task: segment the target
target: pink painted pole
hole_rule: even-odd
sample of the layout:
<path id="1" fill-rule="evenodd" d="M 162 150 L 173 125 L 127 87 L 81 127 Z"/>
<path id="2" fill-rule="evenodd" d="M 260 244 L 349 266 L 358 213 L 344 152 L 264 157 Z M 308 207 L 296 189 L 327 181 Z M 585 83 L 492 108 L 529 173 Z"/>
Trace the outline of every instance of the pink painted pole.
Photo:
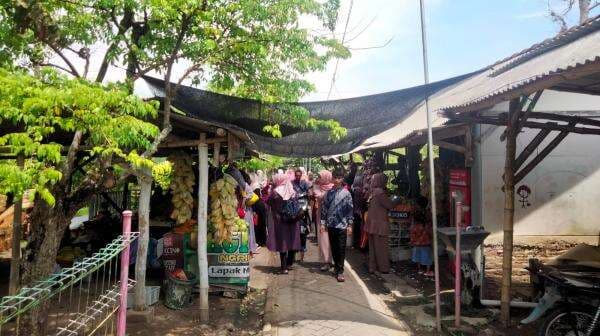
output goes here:
<path id="1" fill-rule="evenodd" d="M 461 234 L 462 206 L 462 202 L 457 201 L 455 207 L 456 240 L 455 261 L 455 327 L 459 328 L 461 323 Z"/>
<path id="2" fill-rule="evenodd" d="M 125 248 L 121 253 L 120 286 L 120 304 L 118 312 L 117 329 L 117 336 L 125 336 L 126 328 L 127 299 L 128 293 L 128 278 L 130 249 L 130 245 L 128 242 Z M 123 237 L 129 237 L 131 230 L 132 211 L 127 210 L 123 212 Z"/>

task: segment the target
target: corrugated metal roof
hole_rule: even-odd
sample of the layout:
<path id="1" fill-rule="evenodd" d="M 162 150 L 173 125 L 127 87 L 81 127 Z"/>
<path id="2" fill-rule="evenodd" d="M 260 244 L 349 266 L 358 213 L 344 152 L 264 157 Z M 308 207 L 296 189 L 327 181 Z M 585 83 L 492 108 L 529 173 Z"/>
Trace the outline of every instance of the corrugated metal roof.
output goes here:
<path id="1" fill-rule="evenodd" d="M 542 81 L 548 81 L 547 86 L 536 89 L 549 88 L 562 82 L 567 82 L 577 78 L 565 78 L 561 75 L 595 65 L 600 62 L 600 16 L 556 36 L 499 62 L 489 67 L 481 73 L 465 80 L 432 102 L 435 111 L 460 109 L 464 112 L 474 109 L 479 109 L 495 105 L 499 96 L 506 95 Z"/>
<path id="2" fill-rule="evenodd" d="M 491 76 L 495 76 L 544 53 L 578 39 L 599 29 L 600 27 L 600 15 L 588 20 L 584 23 L 562 32 L 551 38 L 545 40 L 497 62 L 490 67 L 494 69 L 490 75 Z"/>

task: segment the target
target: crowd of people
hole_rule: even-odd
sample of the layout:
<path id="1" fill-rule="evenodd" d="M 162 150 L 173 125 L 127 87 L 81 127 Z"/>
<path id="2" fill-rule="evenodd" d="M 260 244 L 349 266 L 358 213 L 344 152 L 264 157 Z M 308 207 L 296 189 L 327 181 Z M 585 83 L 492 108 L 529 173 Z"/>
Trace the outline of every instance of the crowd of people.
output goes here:
<path id="1" fill-rule="evenodd" d="M 322 264 L 321 271 L 326 272 L 331 271 L 339 282 L 344 282 L 344 267 L 346 248 L 350 244 L 359 249 L 368 250 L 368 264 L 369 272 L 390 273 L 389 243 L 390 227 L 387 213 L 398 204 L 386 191 L 387 177 L 383 172 L 375 172 L 371 174 L 359 173 L 353 166 L 348 173 L 342 169 L 322 170 L 315 176 L 301 168 L 284 170 L 280 169 L 269 179 L 261 170 L 253 174 L 243 174 L 249 190 L 255 197 L 252 202 L 240 202 L 240 207 L 250 226 L 250 252 L 256 255 L 263 245 L 271 251 L 279 253 L 281 274 L 289 274 L 297 260 L 302 261 L 307 250 L 307 239 L 311 231 L 315 235 L 318 247 L 319 260 Z M 432 263 L 431 246 L 431 226 L 426 214 L 427 198 L 422 198 L 417 203 L 414 223 L 411 228 L 412 260 L 425 275 L 431 275 L 430 267 Z"/>

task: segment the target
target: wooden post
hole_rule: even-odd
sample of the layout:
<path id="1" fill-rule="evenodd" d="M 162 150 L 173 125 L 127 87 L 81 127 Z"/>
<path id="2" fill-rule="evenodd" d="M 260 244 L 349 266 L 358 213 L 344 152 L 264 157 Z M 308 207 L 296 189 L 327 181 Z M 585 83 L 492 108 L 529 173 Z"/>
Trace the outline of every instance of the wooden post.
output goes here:
<path id="1" fill-rule="evenodd" d="M 135 276 L 136 282 L 135 286 L 134 309 L 141 312 L 147 308 L 145 288 L 148 242 L 149 244 L 149 224 L 150 202 L 152 187 L 152 176 L 150 170 L 144 169 L 138 177 L 138 181 L 140 188 L 140 192 L 138 210 L 138 227 L 139 233 L 136 259 L 135 266 Z"/>
<path id="2" fill-rule="evenodd" d="M 129 205 L 129 183 L 127 180 L 124 184 L 123 191 L 123 196 L 121 208 L 126 211 Z"/>
<path id="3" fill-rule="evenodd" d="M 21 248 L 20 244 L 22 235 L 22 206 L 23 196 L 14 199 L 14 205 L 12 229 L 12 250 L 10 266 L 9 291 L 9 295 L 14 295 L 19 291 L 20 277 L 20 270 Z M 24 166 L 24 155 L 20 153 L 17 157 L 17 166 L 22 170 Z"/>
<path id="4" fill-rule="evenodd" d="M 208 292 L 209 288 L 208 277 L 207 239 L 207 218 L 208 196 L 208 148 L 206 143 L 201 142 L 198 146 L 198 166 L 199 172 L 198 195 L 198 248 L 197 248 L 199 268 L 200 310 L 200 323 L 206 323 L 209 321 L 209 311 Z M 201 134 L 201 140 L 205 139 L 205 134 Z"/>
<path id="5" fill-rule="evenodd" d="M 219 167 L 220 163 L 220 149 L 221 145 L 220 142 L 216 142 L 214 145 L 213 156 L 213 166 L 215 167 Z"/>
<path id="6" fill-rule="evenodd" d="M 410 146 L 406 148 L 406 155 L 408 163 L 408 170 L 409 186 L 410 190 L 409 197 L 414 198 L 420 196 L 420 190 L 419 167 L 422 159 L 420 152 L 420 146 Z"/>
<path id="7" fill-rule="evenodd" d="M 501 319 L 505 326 L 509 326 L 510 322 L 511 281 L 512 269 L 513 236 L 514 218 L 514 165 L 516 154 L 516 141 L 518 133 L 516 133 L 517 128 L 516 122 L 519 120 L 513 115 L 520 112 L 518 99 L 514 99 L 510 101 L 510 114 L 505 132 L 506 136 L 506 151 L 504 175 L 504 185 L 505 201 L 504 214 L 503 237 L 503 254 L 501 296 Z"/>
<path id="8" fill-rule="evenodd" d="M 465 167 L 469 167 L 468 168 L 472 167 L 474 158 L 473 155 L 473 146 L 472 131 L 472 127 L 472 125 L 465 126 L 465 151 L 464 155 L 465 159 Z"/>
<path id="9" fill-rule="evenodd" d="M 228 162 L 232 162 L 237 158 L 240 153 L 240 149 L 241 145 L 239 140 L 234 134 L 230 133 L 227 134 L 227 138 Z"/>

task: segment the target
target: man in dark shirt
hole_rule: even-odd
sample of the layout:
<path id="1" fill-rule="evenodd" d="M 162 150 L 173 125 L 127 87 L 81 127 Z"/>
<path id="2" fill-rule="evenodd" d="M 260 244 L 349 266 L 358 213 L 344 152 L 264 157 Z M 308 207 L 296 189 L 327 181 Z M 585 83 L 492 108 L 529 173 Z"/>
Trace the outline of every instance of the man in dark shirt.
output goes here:
<path id="1" fill-rule="evenodd" d="M 298 169 L 295 170 L 295 178 L 292 182 L 295 191 L 297 195 L 301 194 L 305 194 L 308 192 L 309 188 L 310 187 L 308 182 L 302 179 L 303 175 L 303 174 L 302 170 L 298 168 Z"/>
<path id="2" fill-rule="evenodd" d="M 343 171 L 334 171 L 333 176 L 334 187 L 328 191 L 325 196 L 321 210 L 321 230 L 328 232 L 336 277 L 338 282 L 345 282 L 344 271 L 345 254 L 347 235 L 352 234 L 353 210 L 352 198 L 349 191 L 343 187 Z"/>
<path id="3" fill-rule="evenodd" d="M 303 172 L 301 169 L 297 168 L 294 173 L 295 173 L 295 177 L 292 183 L 295 192 L 297 197 L 307 197 L 310 186 L 307 181 L 302 179 L 303 177 Z M 309 231 L 309 220 L 308 213 L 304 213 L 302 217 L 300 218 L 299 223 L 301 230 L 301 244 L 302 250 L 300 254 L 300 261 L 304 261 L 304 254 L 307 250 L 307 238 Z"/>

